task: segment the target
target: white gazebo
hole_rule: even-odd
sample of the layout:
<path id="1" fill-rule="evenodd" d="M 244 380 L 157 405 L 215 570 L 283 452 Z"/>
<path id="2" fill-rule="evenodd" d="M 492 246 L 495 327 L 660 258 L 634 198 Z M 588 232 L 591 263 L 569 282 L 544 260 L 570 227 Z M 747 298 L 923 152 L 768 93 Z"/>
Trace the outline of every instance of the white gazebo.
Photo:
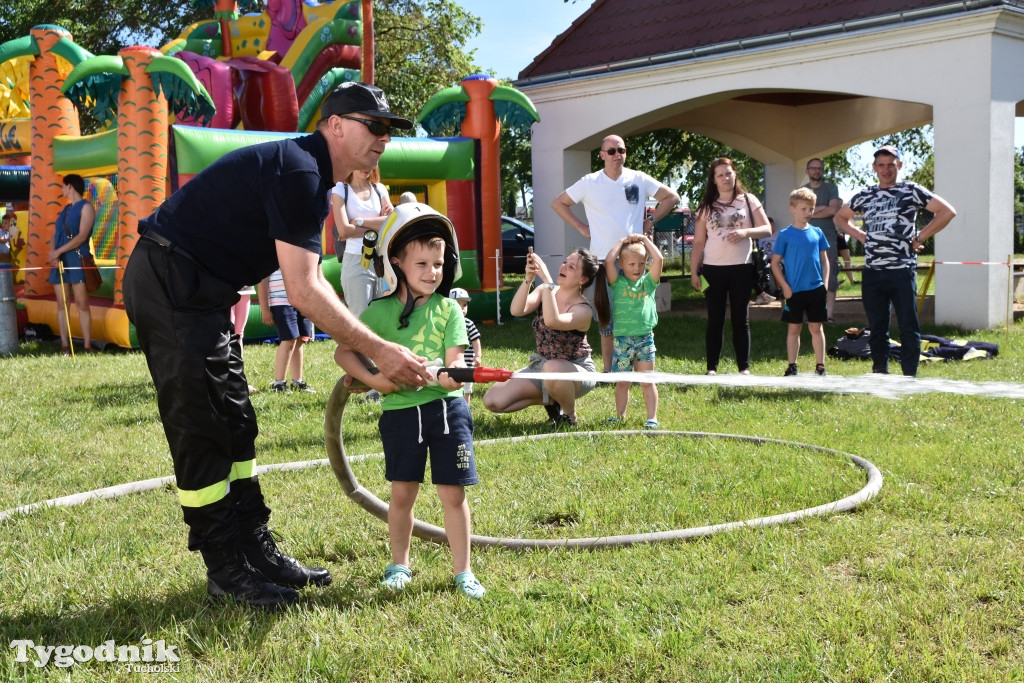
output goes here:
<path id="1" fill-rule="evenodd" d="M 849 3 L 767 0 L 735 3 L 733 21 L 721 16 L 723 5 L 706 1 L 599 0 L 522 73 L 516 85 L 530 96 L 542 120 L 533 127 L 533 180 L 538 253 L 563 254 L 583 242 L 550 208 L 551 201 L 578 178 L 591 171 L 590 153 L 607 133 L 624 136 L 661 128 L 688 130 L 716 139 L 760 160 L 766 167 L 766 209 L 779 218 L 787 215 L 787 194 L 805 181 L 806 161 L 897 130 L 933 123 L 935 149 L 935 191 L 952 203 L 959 215 L 935 240 L 936 261 L 1005 262 L 1013 254 L 1013 140 L 1015 115 L 1024 115 L 1024 2 L 1005 0 L 941 3 L 852 0 Z M 1007 321 L 1007 267 L 939 266 L 935 283 L 935 322 L 965 329 L 991 328 Z M 614 44 L 587 51 L 581 47 L 615 35 Z M 704 17 L 703 30 L 688 34 L 685 28 Z M 888 5 L 915 9 L 865 14 Z M 717 23 L 707 21 L 709 9 L 717 7 Z"/>

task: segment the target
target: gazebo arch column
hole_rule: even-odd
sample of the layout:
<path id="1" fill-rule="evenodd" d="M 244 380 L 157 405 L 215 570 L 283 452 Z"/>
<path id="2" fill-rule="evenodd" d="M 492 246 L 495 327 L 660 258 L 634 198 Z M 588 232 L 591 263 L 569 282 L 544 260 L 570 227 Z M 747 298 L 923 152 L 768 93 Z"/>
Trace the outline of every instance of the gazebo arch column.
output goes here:
<path id="1" fill-rule="evenodd" d="M 543 126 L 536 126 L 532 140 L 532 156 L 534 188 L 535 249 L 543 258 L 550 269 L 560 263 L 566 254 L 578 247 L 587 247 L 589 241 L 561 220 L 551 208 L 551 203 L 566 188 L 591 171 L 590 150 L 562 149 L 563 140 L 545 140 L 545 133 L 558 132 L 556 126 L 545 130 Z M 582 206 L 576 205 L 572 210 L 582 221 L 587 222 Z"/>
<path id="2" fill-rule="evenodd" d="M 948 87 L 943 100 L 934 104 L 935 189 L 956 208 L 957 218 L 938 235 L 935 242 L 935 261 L 967 261 L 1004 262 L 1013 251 L 1013 135 L 1015 102 L 990 102 L 990 93 L 964 85 Z M 984 329 L 1003 324 L 1007 317 L 1007 269 L 994 266 L 940 266 L 935 281 L 935 323 L 953 324 L 965 329 Z M 980 272 L 964 272 L 969 268 Z"/>
<path id="3" fill-rule="evenodd" d="M 805 181 L 797 171 L 795 162 L 789 160 L 766 164 L 764 168 L 765 180 L 765 208 L 767 215 L 775 220 L 778 229 L 784 228 L 790 224 L 791 218 L 788 208 L 789 193 Z"/>

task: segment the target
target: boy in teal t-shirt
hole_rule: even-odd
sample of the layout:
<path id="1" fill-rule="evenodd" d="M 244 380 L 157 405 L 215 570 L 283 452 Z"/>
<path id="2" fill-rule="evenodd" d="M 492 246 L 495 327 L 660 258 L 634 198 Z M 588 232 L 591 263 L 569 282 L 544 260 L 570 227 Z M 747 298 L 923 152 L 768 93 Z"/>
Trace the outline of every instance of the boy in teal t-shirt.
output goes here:
<path id="1" fill-rule="evenodd" d="M 653 372 L 655 360 L 653 329 L 658 321 L 655 299 L 655 294 L 663 265 L 663 256 L 655 244 L 646 235 L 632 234 L 619 240 L 606 257 L 605 270 L 611 294 L 612 316 L 614 326 L 613 369 L 618 372 L 633 370 L 640 372 Z M 654 429 L 659 426 L 657 419 L 658 395 L 656 384 L 641 384 L 647 412 L 645 428 Z M 623 421 L 627 406 L 630 382 L 617 382 L 615 390 L 616 417 L 609 418 L 609 424 Z M 647 267 L 648 256 L 651 262 L 649 271 Z"/>
<path id="2" fill-rule="evenodd" d="M 462 384 L 439 372 L 436 383 L 416 390 L 398 386 L 369 367 L 364 358 L 340 343 L 335 359 L 348 374 L 384 395 L 379 426 L 385 457 L 385 477 L 392 483 L 388 521 L 392 560 L 385 569 L 382 585 L 396 591 L 404 589 L 412 577 L 409 558 L 416 497 L 424 477 L 429 452 L 432 479 L 444 508 L 445 529 L 453 557 L 455 584 L 469 598 L 482 598 L 486 591 L 470 570 L 470 514 L 464 487 L 477 483 L 473 444 L 473 422 L 467 402 L 462 399 Z M 455 277 L 458 250 L 453 227 L 448 219 L 422 204 L 401 204 L 384 225 L 379 240 L 381 256 L 386 263 L 384 276 L 396 285 L 393 295 L 373 301 L 359 318 L 382 338 L 402 345 L 428 360 L 440 359 L 445 367 L 465 367 L 464 350 L 468 343 L 464 319 L 458 303 L 446 296 Z"/>

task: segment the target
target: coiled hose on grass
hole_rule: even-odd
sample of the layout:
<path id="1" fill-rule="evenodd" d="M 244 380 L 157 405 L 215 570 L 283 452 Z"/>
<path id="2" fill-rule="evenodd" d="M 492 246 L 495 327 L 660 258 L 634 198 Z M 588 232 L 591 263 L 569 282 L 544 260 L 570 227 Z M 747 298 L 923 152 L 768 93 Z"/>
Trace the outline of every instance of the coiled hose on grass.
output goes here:
<path id="1" fill-rule="evenodd" d="M 866 472 L 867 482 L 859 491 L 838 501 L 793 512 L 741 521 L 668 531 L 614 536 L 566 539 L 503 538 L 472 534 L 471 543 L 475 546 L 498 546 L 516 550 L 551 548 L 576 549 L 598 549 L 639 544 L 693 539 L 742 528 L 771 526 L 794 522 L 805 517 L 824 516 L 852 510 L 870 499 L 880 490 L 883 480 L 881 473 L 871 462 L 858 456 L 814 445 L 751 436 L 679 431 L 621 431 L 564 432 L 478 441 L 475 446 L 495 443 L 610 434 L 634 434 L 652 438 L 676 437 L 733 439 L 760 444 L 770 443 L 787 445 L 844 457 Z M 343 421 L 345 408 L 351 394 L 343 379 L 338 381 L 328 401 L 325 414 L 325 442 L 329 462 L 343 490 L 358 505 L 382 521 L 387 522 L 388 505 L 360 484 L 350 465 L 343 442 Z M 448 543 L 444 529 L 415 519 L 412 533 L 419 538 L 443 544 Z"/>

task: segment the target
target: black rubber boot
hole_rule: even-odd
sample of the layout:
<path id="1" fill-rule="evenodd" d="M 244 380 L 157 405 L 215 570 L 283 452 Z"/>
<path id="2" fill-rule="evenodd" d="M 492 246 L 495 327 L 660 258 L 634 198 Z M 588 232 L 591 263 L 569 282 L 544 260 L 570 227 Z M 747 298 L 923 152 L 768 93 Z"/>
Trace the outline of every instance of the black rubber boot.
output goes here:
<path id="1" fill-rule="evenodd" d="M 261 609 L 274 610 L 294 604 L 299 600 L 296 591 L 264 580 L 246 560 L 239 550 L 227 544 L 216 544 L 208 543 L 199 549 L 207 566 L 208 586 L 208 594 L 215 599 L 229 599 L 241 604 Z"/>
<path id="2" fill-rule="evenodd" d="M 311 584 L 317 586 L 328 586 L 332 581 L 332 577 L 328 569 L 305 567 L 293 558 L 282 553 L 277 547 L 274 533 L 264 524 L 248 531 L 240 530 L 240 548 L 249 564 L 265 579 L 278 585 L 293 588 L 301 588 Z"/>
<path id="3" fill-rule="evenodd" d="M 277 547 L 275 535 L 268 527 L 270 512 L 264 501 L 258 479 L 254 477 L 232 482 L 229 496 L 233 503 L 241 550 L 252 567 L 267 580 L 281 586 L 300 588 L 310 585 L 327 586 L 333 581 L 328 569 L 305 567 L 293 558 L 282 553 Z"/>

